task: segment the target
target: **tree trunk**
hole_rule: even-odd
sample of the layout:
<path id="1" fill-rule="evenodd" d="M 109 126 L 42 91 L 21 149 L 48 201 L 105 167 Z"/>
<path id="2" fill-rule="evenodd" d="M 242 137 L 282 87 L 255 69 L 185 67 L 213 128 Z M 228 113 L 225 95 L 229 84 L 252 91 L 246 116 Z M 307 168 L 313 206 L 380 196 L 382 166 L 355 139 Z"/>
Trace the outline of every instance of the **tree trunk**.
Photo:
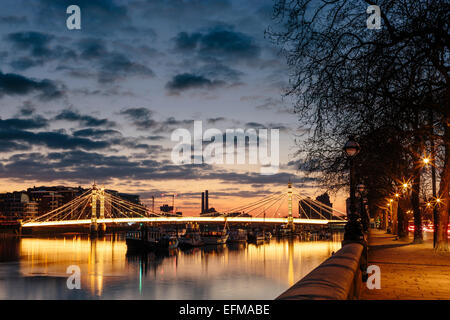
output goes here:
<path id="1" fill-rule="evenodd" d="M 444 165 L 441 174 L 441 178 L 439 192 L 438 196 L 442 199 L 441 205 L 438 206 L 438 221 L 436 252 L 449 252 L 448 243 L 448 236 L 447 232 L 449 219 L 449 214 L 450 206 L 449 202 L 450 174 L 450 126 L 449 122 L 450 120 L 450 116 L 447 115 L 444 119 L 445 130 L 444 135 L 445 156 Z"/>
<path id="2" fill-rule="evenodd" d="M 392 234 L 397 235 L 398 235 L 398 201 L 394 200 L 391 204 L 392 220 Z"/>
<path id="3" fill-rule="evenodd" d="M 407 203 L 408 199 L 401 199 L 399 200 L 398 209 L 398 235 L 400 240 L 409 240 L 408 233 L 408 219 L 406 213 Z"/>
<path id="4" fill-rule="evenodd" d="M 413 181 L 411 197 L 411 203 L 414 215 L 414 243 L 422 243 L 423 241 L 422 219 L 420 207 L 420 196 L 421 174 L 422 168 L 416 165 L 413 170 Z M 424 149 L 423 143 L 421 137 L 417 134 L 415 134 L 414 141 L 414 155 L 413 159 L 416 164 L 420 162 Z M 415 116 L 414 126 L 415 130 L 420 130 L 419 121 L 419 115 L 417 110 Z"/>
<path id="5" fill-rule="evenodd" d="M 423 239 L 422 220 L 420 206 L 420 198 L 419 200 L 420 192 L 420 186 L 421 180 L 420 173 L 420 169 L 418 170 L 414 170 L 415 176 L 412 189 L 411 199 L 411 203 L 413 208 L 414 216 L 414 243 L 422 243 Z"/>

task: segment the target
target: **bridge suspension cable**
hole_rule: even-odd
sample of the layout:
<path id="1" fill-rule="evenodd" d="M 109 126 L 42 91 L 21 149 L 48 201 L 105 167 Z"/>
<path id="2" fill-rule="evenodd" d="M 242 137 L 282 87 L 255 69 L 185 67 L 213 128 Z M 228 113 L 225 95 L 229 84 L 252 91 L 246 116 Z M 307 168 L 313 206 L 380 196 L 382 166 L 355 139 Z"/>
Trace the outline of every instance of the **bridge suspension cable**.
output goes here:
<path id="1" fill-rule="evenodd" d="M 232 208 L 223 212 L 227 213 L 232 213 L 242 211 L 260 204 L 260 203 L 268 201 L 275 198 L 280 195 L 280 192 L 277 192 L 273 194 L 272 195 L 266 196 L 258 200 L 248 204 Z"/>

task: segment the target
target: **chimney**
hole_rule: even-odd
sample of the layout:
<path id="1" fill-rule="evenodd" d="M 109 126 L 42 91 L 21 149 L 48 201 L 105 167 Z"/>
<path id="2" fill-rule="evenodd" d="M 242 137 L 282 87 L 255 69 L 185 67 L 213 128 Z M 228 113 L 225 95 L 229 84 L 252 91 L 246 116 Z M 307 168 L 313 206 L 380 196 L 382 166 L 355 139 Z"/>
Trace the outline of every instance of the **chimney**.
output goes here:
<path id="1" fill-rule="evenodd" d="M 154 211 L 154 207 L 155 201 L 154 196 L 152 196 L 152 213 L 156 212 Z"/>
<path id="2" fill-rule="evenodd" d="M 208 190 L 206 190 L 205 193 L 205 212 L 208 212 L 209 207 L 208 204 L 209 198 L 208 194 Z"/>
<path id="3" fill-rule="evenodd" d="M 201 209 L 201 213 L 203 214 L 205 212 L 204 208 L 205 208 L 204 204 L 205 196 L 204 192 L 202 192 L 202 196 Z"/>

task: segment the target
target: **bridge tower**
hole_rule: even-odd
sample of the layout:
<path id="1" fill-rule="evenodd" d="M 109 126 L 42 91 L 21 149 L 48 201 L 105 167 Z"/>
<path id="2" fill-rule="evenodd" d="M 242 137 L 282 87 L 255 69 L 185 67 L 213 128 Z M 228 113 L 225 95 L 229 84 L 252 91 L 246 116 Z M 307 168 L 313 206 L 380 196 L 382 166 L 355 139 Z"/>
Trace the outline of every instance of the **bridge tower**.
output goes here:
<path id="1" fill-rule="evenodd" d="M 290 180 L 289 179 L 288 186 L 288 226 L 292 232 L 294 231 L 294 227 L 292 209 L 292 184 Z"/>
<path id="2" fill-rule="evenodd" d="M 99 219 L 104 219 L 105 217 L 104 213 L 105 207 L 105 194 L 104 187 L 102 187 L 98 192 L 98 194 L 100 205 Z M 104 223 L 100 223 L 99 228 L 99 232 L 100 232 L 104 233 L 106 230 L 106 224 Z"/>
<path id="3" fill-rule="evenodd" d="M 98 191 L 96 186 L 94 182 L 94 184 L 92 190 L 92 195 L 91 210 L 92 208 L 91 215 L 91 223 L 90 228 L 91 234 L 96 234 L 97 232 L 98 227 L 97 224 L 97 199 Z"/>

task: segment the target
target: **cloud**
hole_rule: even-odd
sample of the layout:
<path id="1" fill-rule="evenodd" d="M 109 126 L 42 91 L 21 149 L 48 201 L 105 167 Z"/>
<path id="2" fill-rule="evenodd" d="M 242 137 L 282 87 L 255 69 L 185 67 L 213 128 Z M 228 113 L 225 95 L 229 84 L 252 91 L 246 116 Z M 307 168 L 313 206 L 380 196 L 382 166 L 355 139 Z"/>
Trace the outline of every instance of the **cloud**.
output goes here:
<path id="1" fill-rule="evenodd" d="M 73 132 L 74 137 L 82 137 L 99 138 L 103 138 L 109 136 L 114 136 L 118 135 L 121 136 L 121 134 L 119 131 L 107 129 L 106 130 L 100 129 L 91 128 L 88 128 L 79 130 Z"/>
<path id="2" fill-rule="evenodd" d="M 135 76 L 154 77 L 155 73 L 148 67 L 142 64 L 131 61 L 128 57 L 122 54 L 118 53 L 109 53 L 105 58 L 104 56 L 100 62 L 101 66 L 99 74 L 99 82 L 113 82 L 122 79 L 124 79 L 128 76 Z"/>
<path id="3" fill-rule="evenodd" d="M 208 117 L 207 122 L 211 124 L 216 124 L 217 122 L 221 122 L 226 121 L 226 118 L 222 117 L 216 117 L 214 118 L 209 118 Z"/>
<path id="4" fill-rule="evenodd" d="M 193 125 L 194 120 L 190 119 L 182 120 L 178 120 L 173 117 L 169 117 L 161 121 L 157 121 L 152 118 L 154 113 L 152 110 L 142 107 L 138 107 L 136 108 L 129 108 L 121 110 L 118 114 L 124 115 L 129 120 L 130 120 L 135 127 L 140 130 L 150 130 L 155 133 L 158 133 L 170 131 L 172 128 L 182 126 L 189 125 Z M 143 137 L 144 139 L 153 140 L 160 140 L 165 137 L 158 135 L 153 136 Z"/>
<path id="5" fill-rule="evenodd" d="M 211 80 L 199 75 L 192 74 L 188 73 L 182 73 L 184 74 L 179 74 L 175 76 L 166 84 L 166 88 L 168 89 L 171 94 L 178 94 L 183 91 L 190 89 L 197 88 L 208 88 L 210 89 L 226 85 L 225 82 L 220 80 Z"/>
<path id="6" fill-rule="evenodd" d="M 25 49 L 29 50 L 31 55 L 38 57 L 48 56 L 51 52 L 48 46 L 54 36 L 48 34 L 37 32 L 17 32 L 9 34 L 6 38 L 18 49 Z"/>
<path id="7" fill-rule="evenodd" d="M 30 93 L 37 92 L 39 99 L 44 100 L 56 99 L 63 96 L 63 91 L 57 87 L 57 85 L 52 81 L 47 79 L 41 80 L 34 80 L 15 73 L 9 73 L 5 74 L 0 71 L 0 96 L 5 95 L 25 95 Z"/>
<path id="8" fill-rule="evenodd" d="M 11 156 L 2 160 L 3 164 L 0 168 L 0 177 L 13 179 L 49 181 L 60 180 L 83 182 L 89 182 L 94 179 L 103 183 L 117 179 L 121 180 L 128 179 L 135 181 L 145 181 L 194 180 L 218 180 L 226 183 L 267 185 L 285 185 L 288 180 L 293 178 L 292 174 L 283 172 L 274 175 L 266 176 L 255 173 L 241 173 L 224 170 L 205 164 L 195 165 L 174 165 L 168 162 L 149 159 L 135 159 L 120 155 L 109 155 L 93 151 L 71 150 L 59 152 L 51 152 L 46 155 L 38 153 L 24 153 Z M 297 177 L 294 182 L 307 184 L 315 181 L 315 178 L 307 177 Z"/>
<path id="9" fill-rule="evenodd" d="M 199 57 L 210 60 L 212 56 L 216 59 L 221 59 L 237 61 L 244 60 L 250 61 L 259 57 L 261 50 L 252 37 L 243 33 L 232 30 L 232 28 L 225 26 L 217 26 L 204 33 L 195 33 L 189 34 L 185 32 L 181 32 L 173 39 L 175 43 L 175 49 L 182 53 L 187 53 L 189 52 L 197 54 Z"/>
<path id="10" fill-rule="evenodd" d="M 60 112 L 53 120 L 62 120 L 74 122 L 78 122 L 82 125 L 91 127 L 106 126 L 115 127 L 116 123 L 105 118 L 101 119 L 88 115 L 82 115 L 77 111 L 66 109 Z"/>
<path id="11" fill-rule="evenodd" d="M 35 106 L 29 101 L 25 101 L 23 105 L 19 108 L 19 115 L 24 116 L 31 116 L 36 110 Z"/>
<path id="12" fill-rule="evenodd" d="M 189 34 L 185 32 L 181 32 L 173 39 L 175 42 L 175 46 L 177 50 L 184 51 L 189 51 L 193 50 L 197 48 L 199 42 L 203 36 L 201 33 L 197 33 Z"/>
<path id="13" fill-rule="evenodd" d="M 121 115 L 125 115 L 138 129 L 143 130 L 154 128 L 158 125 L 156 121 L 152 119 L 153 113 L 154 112 L 149 109 L 141 107 L 140 107 L 138 108 L 133 108 L 123 109 L 120 113 Z"/>
<path id="14" fill-rule="evenodd" d="M 164 138 L 164 136 L 158 135 L 151 135 L 153 136 L 148 136 L 144 138 L 152 141 L 156 141 L 163 140 Z"/>
<path id="15" fill-rule="evenodd" d="M 214 61 L 203 66 L 195 70 L 195 73 L 203 76 L 207 78 L 222 79 L 229 81 L 236 82 L 245 74 L 242 72 L 234 69 L 221 63 Z"/>
<path id="16" fill-rule="evenodd" d="M 44 65 L 45 61 L 44 59 L 32 59 L 28 57 L 20 57 L 10 62 L 10 64 L 14 69 L 19 70 L 26 70 L 33 67 L 40 66 Z"/>
<path id="17" fill-rule="evenodd" d="M 111 145 L 105 141 L 94 141 L 86 138 L 74 137 L 66 134 L 60 131 L 40 132 L 35 133 L 30 131 L 14 129 L 15 128 L 0 129 L 0 141 L 12 141 L 16 142 L 18 141 L 26 143 L 30 145 L 41 145 L 53 149 L 73 149 L 80 148 L 88 150 L 92 150 L 105 149 Z"/>
<path id="18" fill-rule="evenodd" d="M 13 152 L 30 150 L 31 148 L 31 146 L 19 143 L 12 141 L 4 141 L 0 140 L 0 152 L 6 153 L 9 152 Z"/>
<path id="19" fill-rule="evenodd" d="M 103 40 L 98 38 L 87 38 L 79 41 L 77 45 L 80 51 L 80 58 L 85 59 L 101 58 L 102 57 L 108 54 L 108 51 Z"/>
<path id="20" fill-rule="evenodd" d="M 14 55 L 15 59 L 10 62 L 10 65 L 17 70 L 25 70 L 32 67 L 41 66 L 56 59 L 60 59 L 66 62 L 68 60 L 77 58 L 76 52 L 72 49 L 60 44 L 61 42 L 55 41 L 56 37 L 52 34 L 30 31 L 22 31 L 8 34 L 5 38 L 12 44 L 14 50 L 18 52 L 22 51 L 26 51 L 26 56 L 20 56 Z M 53 48 L 49 45 L 53 42 L 58 42 Z"/>
<path id="21" fill-rule="evenodd" d="M 12 118 L 4 120 L 0 119 L 0 130 L 21 129 L 39 129 L 47 127 L 49 123 L 47 119 L 40 117 L 36 117 L 32 119 L 26 119 Z"/>

